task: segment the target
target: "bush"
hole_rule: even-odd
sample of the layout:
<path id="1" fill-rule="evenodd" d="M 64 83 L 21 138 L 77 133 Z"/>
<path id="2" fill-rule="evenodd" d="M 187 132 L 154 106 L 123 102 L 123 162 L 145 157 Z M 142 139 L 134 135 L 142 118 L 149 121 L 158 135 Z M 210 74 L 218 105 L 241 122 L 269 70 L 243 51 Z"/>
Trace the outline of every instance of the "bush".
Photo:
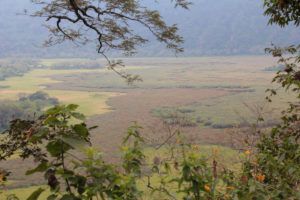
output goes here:
<path id="1" fill-rule="evenodd" d="M 230 124 L 214 124 L 210 126 L 213 128 L 218 129 L 232 128 L 234 126 Z"/>
<path id="2" fill-rule="evenodd" d="M 191 108 L 180 108 L 176 110 L 179 110 L 177 111 L 184 114 L 187 113 L 191 113 L 195 112 L 195 110 Z"/>
<path id="3" fill-rule="evenodd" d="M 210 121 L 206 121 L 204 124 L 204 126 L 211 126 L 212 124 L 212 122 Z"/>

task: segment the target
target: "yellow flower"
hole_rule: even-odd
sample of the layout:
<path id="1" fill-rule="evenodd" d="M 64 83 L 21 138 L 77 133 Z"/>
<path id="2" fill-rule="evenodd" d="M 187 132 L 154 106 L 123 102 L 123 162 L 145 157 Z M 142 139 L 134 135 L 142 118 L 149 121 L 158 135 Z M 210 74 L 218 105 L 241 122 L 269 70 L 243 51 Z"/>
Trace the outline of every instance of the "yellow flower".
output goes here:
<path id="1" fill-rule="evenodd" d="M 206 192 L 210 192 L 211 191 L 211 187 L 210 189 L 209 185 L 205 184 L 207 185 L 204 185 L 204 188 Z"/>
<path id="2" fill-rule="evenodd" d="M 263 174 L 257 174 L 256 176 L 256 180 L 260 182 L 263 182 L 265 179 L 265 175 Z"/>
<path id="3" fill-rule="evenodd" d="M 250 150 L 246 150 L 245 153 L 246 155 L 250 155 L 251 153 L 251 151 Z"/>

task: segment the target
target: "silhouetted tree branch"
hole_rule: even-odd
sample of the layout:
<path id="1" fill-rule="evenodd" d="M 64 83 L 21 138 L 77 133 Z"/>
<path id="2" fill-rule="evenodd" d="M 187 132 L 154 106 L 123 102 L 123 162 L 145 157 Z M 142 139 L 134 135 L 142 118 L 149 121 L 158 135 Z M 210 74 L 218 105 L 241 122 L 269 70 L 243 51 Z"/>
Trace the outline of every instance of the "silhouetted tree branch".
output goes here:
<path id="1" fill-rule="evenodd" d="M 45 46 L 52 46 L 63 42 L 67 40 L 73 42 L 78 45 L 84 45 L 89 42 L 97 42 L 97 51 L 107 59 L 109 65 L 109 69 L 111 69 L 124 78 L 130 83 L 137 80 L 141 80 L 140 76 L 132 75 L 118 70 L 115 68 L 122 65 L 121 61 L 114 62 L 109 60 L 106 54 L 108 50 L 114 50 L 121 51 L 125 56 L 130 56 L 136 53 L 137 47 L 146 43 L 149 40 L 135 31 L 138 25 L 145 28 L 160 42 L 165 44 L 167 48 L 171 49 L 178 53 L 183 51 L 182 45 L 183 39 L 178 33 L 178 29 L 176 25 L 167 25 L 157 10 L 151 10 L 146 7 L 138 0 L 49 0 L 30 0 L 35 4 L 39 6 L 39 10 L 31 14 L 31 16 L 38 17 L 42 17 L 46 18 L 47 25 L 50 35 L 48 39 L 45 43 Z M 175 7 L 181 7 L 187 10 L 190 3 L 188 0 L 170 0 L 175 3 Z M 155 0 L 152 3 L 157 3 Z"/>

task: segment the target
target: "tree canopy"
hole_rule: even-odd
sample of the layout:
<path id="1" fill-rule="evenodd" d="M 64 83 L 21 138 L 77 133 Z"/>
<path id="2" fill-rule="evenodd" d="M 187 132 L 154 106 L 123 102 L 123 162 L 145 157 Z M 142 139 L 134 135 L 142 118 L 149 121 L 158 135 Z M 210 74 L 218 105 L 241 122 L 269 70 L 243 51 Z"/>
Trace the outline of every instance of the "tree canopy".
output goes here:
<path id="1" fill-rule="evenodd" d="M 136 0 L 121 0 L 117 1 L 109 0 L 54 0 L 50 1 L 44 0 L 32 0 L 33 3 L 39 5 L 39 9 L 31 16 L 44 17 L 49 22 L 47 26 L 51 34 L 45 45 L 52 45 L 61 43 L 67 39 L 77 44 L 85 44 L 90 41 L 97 44 L 98 53 L 105 55 L 105 52 L 113 49 L 121 51 L 126 55 L 131 55 L 135 53 L 136 47 L 147 42 L 147 38 L 135 32 L 132 28 L 132 24 L 138 24 L 144 27 L 154 35 L 158 41 L 165 43 L 167 48 L 173 49 L 176 52 L 183 52 L 181 45 L 184 39 L 178 33 L 178 29 L 176 25 L 167 25 L 157 10 L 153 10 L 148 8 L 143 5 L 142 1 Z M 175 6 L 187 9 L 190 3 L 186 0 L 172 0 Z"/>
<path id="2" fill-rule="evenodd" d="M 279 25 L 283 27 L 284 26 L 288 25 L 290 23 L 294 23 L 294 25 L 299 26 L 300 24 L 300 4 L 298 0 L 264 0 L 264 5 L 266 9 L 264 13 L 270 17 L 269 23 L 272 24 L 274 23 Z"/>

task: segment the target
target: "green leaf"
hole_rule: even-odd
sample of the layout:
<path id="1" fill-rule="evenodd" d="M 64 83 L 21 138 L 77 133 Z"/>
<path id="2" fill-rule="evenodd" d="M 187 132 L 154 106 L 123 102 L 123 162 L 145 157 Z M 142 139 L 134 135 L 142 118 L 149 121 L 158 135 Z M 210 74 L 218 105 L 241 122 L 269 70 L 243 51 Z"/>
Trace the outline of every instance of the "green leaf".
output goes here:
<path id="1" fill-rule="evenodd" d="M 27 199 L 28 200 L 37 200 L 41 194 L 41 193 L 45 191 L 45 189 L 41 188 L 39 188 L 31 194 Z"/>
<path id="2" fill-rule="evenodd" d="M 88 180 L 83 176 L 77 176 L 77 191 L 79 194 L 83 194 L 85 191 L 86 180 Z"/>
<path id="3" fill-rule="evenodd" d="M 15 194 L 11 194 L 7 196 L 6 199 L 7 200 L 20 200 Z M 1 194 L 1 193 L 0 192 L 0 194 Z"/>
<path id="4" fill-rule="evenodd" d="M 47 200 L 56 200 L 57 196 L 58 195 L 53 194 L 49 196 L 48 196 Z"/>
<path id="5" fill-rule="evenodd" d="M 46 111 L 46 114 L 49 115 L 54 115 L 62 111 L 62 106 L 61 105 L 57 105 L 57 106 L 51 108 Z"/>
<path id="6" fill-rule="evenodd" d="M 171 169 L 170 165 L 166 162 L 164 163 L 164 167 L 167 173 L 168 171 L 168 174 L 171 170 Z"/>
<path id="7" fill-rule="evenodd" d="M 252 183 L 251 182 L 249 189 L 250 194 L 251 193 L 255 192 L 256 188 L 256 186 Z"/>
<path id="8" fill-rule="evenodd" d="M 79 120 L 85 120 L 86 119 L 84 114 L 76 112 L 72 112 L 71 115 L 75 118 Z"/>
<path id="9" fill-rule="evenodd" d="M 55 157 L 59 156 L 62 152 L 62 145 L 63 145 L 61 141 L 59 141 L 55 140 L 57 141 L 52 141 L 48 143 L 46 147 L 47 151 L 51 154 L 51 156 Z M 65 151 L 68 149 L 64 148 L 64 152 Z"/>
<path id="10" fill-rule="evenodd" d="M 47 162 L 43 162 L 39 164 L 36 168 L 26 171 L 26 175 L 30 175 L 37 172 L 43 172 L 47 170 L 48 168 L 49 167 Z"/>
<path id="11" fill-rule="evenodd" d="M 74 172 L 70 170 L 65 170 L 61 169 L 63 170 L 59 170 L 58 169 L 57 174 L 59 174 L 65 179 L 69 179 L 73 177 L 74 176 Z"/>
<path id="12" fill-rule="evenodd" d="M 84 146 L 87 145 L 87 142 L 79 138 L 75 137 L 67 136 L 65 136 L 60 139 L 66 144 L 73 148 L 79 148 Z"/>
<path id="13" fill-rule="evenodd" d="M 49 129 L 45 127 L 43 127 L 39 129 L 39 131 L 30 138 L 30 141 L 34 143 L 37 142 L 42 142 L 41 140 L 46 137 L 49 133 Z"/>
<path id="14" fill-rule="evenodd" d="M 182 174 L 184 179 L 187 180 L 189 179 L 190 175 L 190 167 L 188 165 L 184 165 L 183 169 L 182 170 Z"/>
<path id="15" fill-rule="evenodd" d="M 45 124 L 52 125 L 58 125 L 62 123 L 56 118 L 57 117 L 51 116 L 47 118 L 44 122 Z"/>
<path id="16" fill-rule="evenodd" d="M 77 124 L 73 126 L 73 130 L 74 130 L 76 134 L 84 138 L 86 138 L 89 134 L 89 132 L 85 124 Z"/>
<path id="17" fill-rule="evenodd" d="M 67 194 L 63 196 L 60 200 L 81 200 L 75 196 L 70 194 Z"/>
<path id="18" fill-rule="evenodd" d="M 70 104 L 66 106 L 66 109 L 70 111 L 75 111 L 79 106 L 75 104 Z"/>

